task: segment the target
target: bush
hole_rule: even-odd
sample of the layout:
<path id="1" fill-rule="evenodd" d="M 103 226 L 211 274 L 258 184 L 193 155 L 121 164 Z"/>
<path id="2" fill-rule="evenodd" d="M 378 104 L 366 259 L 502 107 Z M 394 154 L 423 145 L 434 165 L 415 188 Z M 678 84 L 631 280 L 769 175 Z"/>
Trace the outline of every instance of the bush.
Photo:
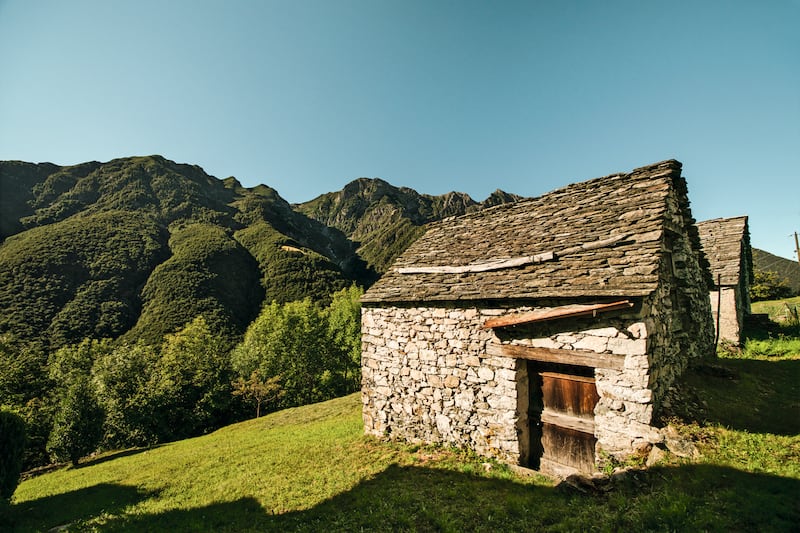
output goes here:
<path id="1" fill-rule="evenodd" d="M 754 275 L 754 280 L 750 288 L 750 297 L 752 302 L 767 300 L 772 300 L 784 298 L 791 296 L 792 292 L 786 279 L 780 279 L 776 272 L 769 271 L 755 270 Z"/>
<path id="2" fill-rule="evenodd" d="M 0 409 L 0 499 L 9 499 L 14 492 L 19 482 L 26 442 L 26 429 L 24 420 L 15 413 Z"/>

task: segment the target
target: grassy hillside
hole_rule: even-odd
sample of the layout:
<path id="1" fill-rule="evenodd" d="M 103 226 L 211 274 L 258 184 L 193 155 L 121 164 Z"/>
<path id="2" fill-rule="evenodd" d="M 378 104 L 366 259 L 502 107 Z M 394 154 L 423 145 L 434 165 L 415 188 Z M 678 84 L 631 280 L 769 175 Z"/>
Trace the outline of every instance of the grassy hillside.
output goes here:
<path id="1" fill-rule="evenodd" d="M 67 525 L 70 530 L 137 531 L 348 531 L 369 530 L 392 531 L 666 531 L 792 531 L 800 521 L 800 389 L 800 356 L 747 359 L 726 358 L 692 372 L 684 384 L 687 399 L 674 423 L 681 434 L 695 442 L 703 456 L 693 461 L 671 457 L 649 470 L 618 471 L 607 484 L 594 489 L 553 482 L 537 475 L 523 477 L 504 466 L 457 450 L 380 442 L 362 435 L 359 395 L 283 411 L 222 429 L 210 435 L 147 449 L 136 449 L 94 459 L 76 468 L 67 468 L 28 479 L 19 486 L 9 507 L 4 508 L 0 527 L 12 531 L 39 531 Z"/>
<path id="2" fill-rule="evenodd" d="M 796 295 L 800 293 L 800 265 L 798 262 L 783 258 L 758 249 L 752 249 L 754 268 L 758 270 L 776 272 L 780 279 L 785 279 Z"/>

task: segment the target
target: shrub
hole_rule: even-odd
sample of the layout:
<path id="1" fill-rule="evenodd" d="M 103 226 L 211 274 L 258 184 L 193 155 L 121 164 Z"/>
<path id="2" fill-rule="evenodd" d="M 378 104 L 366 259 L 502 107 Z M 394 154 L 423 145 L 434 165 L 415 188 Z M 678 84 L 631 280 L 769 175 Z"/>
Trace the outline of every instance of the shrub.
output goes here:
<path id="1" fill-rule="evenodd" d="M 779 278 L 778 272 L 769 271 L 755 270 L 753 283 L 750 288 L 750 297 L 753 302 L 758 301 L 779 299 L 791 296 L 792 291 L 788 284 L 788 280 Z"/>
<path id="2" fill-rule="evenodd" d="M 26 429 L 24 420 L 15 413 L 0 409 L 0 499 L 9 499 L 14 492 L 19 482 L 26 442 Z"/>

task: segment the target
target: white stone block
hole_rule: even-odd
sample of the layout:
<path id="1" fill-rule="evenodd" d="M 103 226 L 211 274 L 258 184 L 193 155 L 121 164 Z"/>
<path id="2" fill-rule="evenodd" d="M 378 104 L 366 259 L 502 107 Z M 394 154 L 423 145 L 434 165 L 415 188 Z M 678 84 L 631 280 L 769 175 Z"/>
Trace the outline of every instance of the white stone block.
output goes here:
<path id="1" fill-rule="evenodd" d="M 488 368 L 484 367 L 480 367 L 478 370 L 478 377 L 483 380 L 488 381 L 493 379 L 494 377 L 494 371 Z"/>
<path id="2" fill-rule="evenodd" d="M 602 353 L 606 351 L 610 340 L 606 337 L 587 335 L 573 345 L 574 349 L 590 351 L 598 353 Z"/>
<path id="3" fill-rule="evenodd" d="M 548 337 L 546 338 L 538 338 L 530 339 L 530 345 L 534 347 L 546 348 L 551 349 L 558 349 L 562 347 L 564 343 L 559 343 Z"/>
<path id="4" fill-rule="evenodd" d="M 641 355 L 646 354 L 646 339 L 640 339 L 614 338 L 616 339 L 608 339 L 608 348 L 613 354 L 622 355 L 630 354 L 633 355 Z"/>
<path id="5" fill-rule="evenodd" d="M 646 325 L 642 322 L 637 322 L 628 327 L 626 331 L 630 332 L 633 337 L 639 339 L 643 339 L 647 338 L 647 330 Z"/>
<path id="6" fill-rule="evenodd" d="M 498 381 L 502 380 L 506 380 L 514 384 L 516 380 L 516 371 L 511 369 L 502 368 L 494 371 L 494 379 L 498 380 Z"/>
<path id="7" fill-rule="evenodd" d="M 611 338 L 615 337 L 619 334 L 619 330 L 614 327 L 604 327 L 606 328 L 601 328 L 586 330 L 582 331 L 583 334 L 594 336 Z"/>

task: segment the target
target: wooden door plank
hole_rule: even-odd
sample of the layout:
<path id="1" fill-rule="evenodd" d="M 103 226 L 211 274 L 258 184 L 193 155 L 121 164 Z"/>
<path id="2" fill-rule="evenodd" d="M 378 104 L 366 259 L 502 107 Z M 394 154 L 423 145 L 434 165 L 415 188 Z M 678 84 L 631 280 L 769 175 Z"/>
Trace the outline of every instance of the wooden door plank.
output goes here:
<path id="1" fill-rule="evenodd" d="M 543 404 L 545 409 L 571 416 L 593 419 L 594 415 L 594 409 L 599 399 L 594 381 L 564 379 L 557 377 L 543 375 L 542 386 Z"/>
<path id="2" fill-rule="evenodd" d="M 593 434 L 581 431 L 543 423 L 542 441 L 544 452 L 541 463 L 551 462 L 576 469 L 582 472 L 592 472 L 595 468 L 595 453 L 596 439 Z"/>
<path id="3" fill-rule="evenodd" d="M 546 408 L 541 414 L 541 422 L 550 424 L 554 426 L 566 428 L 575 431 L 579 431 L 585 433 L 594 434 L 595 426 L 593 418 L 591 419 L 574 416 L 570 416 L 563 413 L 554 411 Z"/>

